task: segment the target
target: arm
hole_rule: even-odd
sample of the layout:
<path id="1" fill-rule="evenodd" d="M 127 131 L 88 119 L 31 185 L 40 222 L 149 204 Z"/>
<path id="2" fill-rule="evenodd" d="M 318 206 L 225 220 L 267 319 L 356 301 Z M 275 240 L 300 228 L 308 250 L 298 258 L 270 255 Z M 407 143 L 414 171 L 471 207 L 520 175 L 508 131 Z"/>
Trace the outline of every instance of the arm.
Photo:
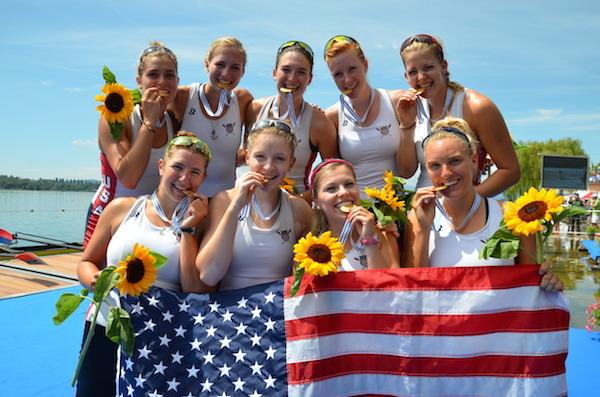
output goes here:
<path id="1" fill-rule="evenodd" d="M 195 265 L 195 260 L 198 253 L 198 243 L 197 233 L 182 232 L 180 240 L 180 282 L 183 292 L 212 292 L 212 289 L 203 283 L 200 279 L 198 271 Z M 198 195 L 191 203 L 188 212 L 188 216 L 183 220 L 181 225 L 183 229 L 192 228 L 198 229 L 208 214 L 208 200 L 205 196 Z"/>
<path id="2" fill-rule="evenodd" d="M 313 212 L 309 204 L 301 197 L 288 194 L 288 196 L 293 213 L 295 229 L 295 233 L 297 238 L 298 239 L 304 236 L 310 231 L 312 230 L 314 220 L 313 217 Z"/>
<path id="3" fill-rule="evenodd" d="M 418 164 L 417 154 L 414 139 L 416 125 L 417 109 L 417 96 L 414 90 L 396 90 L 390 92 L 390 97 L 395 108 L 399 122 L 400 134 L 400 144 L 396 152 L 396 162 L 400 176 L 403 178 L 409 178 L 413 176 L 417 170 Z"/>
<path id="4" fill-rule="evenodd" d="M 337 136 L 337 132 L 334 124 L 330 121 L 322 110 L 313 108 L 313 115 L 310 128 L 310 144 L 318 148 L 321 158 L 324 159 L 335 157 L 339 157 L 339 153 Z"/>
<path id="5" fill-rule="evenodd" d="M 327 118 L 333 125 L 336 132 L 336 136 L 339 131 L 338 118 L 338 108 L 337 104 L 335 104 L 325 110 L 325 115 Z"/>
<path id="6" fill-rule="evenodd" d="M 129 122 L 125 123 L 124 131 L 117 141 L 111 136 L 109 123 L 103 118 L 99 119 L 98 138 L 100 149 L 105 155 L 118 180 L 129 189 L 134 189 L 142 176 L 148 164 L 154 138 L 154 124 L 163 116 L 165 107 L 164 99 L 158 95 L 156 88 L 149 88 L 144 92 L 141 103 L 144 120 L 134 142 L 131 142 L 131 127 Z"/>
<path id="7" fill-rule="evenodd" d="M 98 221 L 98 223 L 77 267 L 77 276 L 82 285 L 88 289 L 93 290 L 98 277 L 101 270 L 106 267 L 106 253 L 109 242 L 129 210 L 135 201 L 133 198 L 121 198 L 113 201 L 105 208 Z"/>
<path id="8" fill-rule="evenodd" d="M 369 239 L 376 235 L 379 239 L 379 243 L 367 245 L 365 247 L 365 253 L 367 257 L 367 269 L 378 268 L 399 267 L 399 253 L 397 243 L 394 239 L 383 239 L 381 235 L 377 231 L 374 214 L 360 206 L 355 206 L 350 212 L 347 219 L 351 222 L 352 226 L 358 231 L 360 239 Z"/>
<path id="9" fill-rule="evenodd" d="M 245 165 L 245 151 L 247 138 L 259 112 L 261 107 L 256 105 L 258 101 L 254 99 L 251 93 L 245 89 L 236 89 L 236 95 L 237 93 L 240 109 L 240 119 L 243 125 L 243 135 L 241 147 L 236 156 L 236 166 Z"/>
<path id="10" fill-rule="evenodd" d="M 210 286 L 215 286 L 226 274 L 233 258 L 233 237 L 236 231 L 240 212 L 245 205 L 249 202 L 255 189 L 261 184 L 260 174 L 253 172 L 249 172 L 237 179 L 234 189 L 217 194 L 210 202 L 209 208 L 207 229 L 202 241 L 198 255 L 195 262 L 202 282 Z"/>
<path id="11" fill-rule="evenodd" d="M 429 239 L 435 214 L 435 193 L 430 186 L 426 188 L 418 189 L 412 201 L 412 209 L 408 215 L 408 221 L 405 228 L 404 261 L 405 266 L 410 267 L 429 267 Z"/>
<path id="12" fill-rule="evenodd" d="M 475 91 L 469 90 L 466 96 L 463 111 L 464 118 L 478 136 L 484 149 L 489 153 L 491 158 L 496 165 L 498 169 L 477 187 L 478 193 L 484 197 L 489 197 L 497 195 L 518 182 L 520 175 L 520 167 L 507 126 L 499 110 L 491 100 Z"/>
<path id="13" fill-rule="evenodd" d="M 189 86 L 180 86 L 177 90 L 177 94 L 174 102 L 168 105 L 167 109 L 171 111 L 175 114 L 176 118 L 182 122 L 185 115 L 184 114 L 188 102 L 189 94 L 190 89 Z"/>

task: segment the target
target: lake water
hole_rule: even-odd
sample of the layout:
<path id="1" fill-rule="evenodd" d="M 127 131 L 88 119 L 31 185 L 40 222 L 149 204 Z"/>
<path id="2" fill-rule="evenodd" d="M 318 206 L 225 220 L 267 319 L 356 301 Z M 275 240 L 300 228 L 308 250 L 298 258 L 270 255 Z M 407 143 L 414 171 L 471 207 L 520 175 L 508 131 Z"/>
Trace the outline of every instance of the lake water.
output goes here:
<path id="1" fill-rule="evenodd" d="M 27 233 L 50 237 L 69 242 L 77 242 L 82 241 L 86 215 L 89 204 L 94 192 L 60 192 L 0 190 L 0 227 L 12 233 L 17 232 Z M 581 329 L 585 324 L 585 311 L 586 307 L 600 297 L 600 271 L 592 271 L 589 266 L 592 262 L 585 251 L 578 251 L 580 238 L 563 235 L 550 236 L 546 249 L 546 257 L 553 265 L 553 270 L 566 285 L 566 294 L 570 301 L 571 313 L 571 325 Z"/>

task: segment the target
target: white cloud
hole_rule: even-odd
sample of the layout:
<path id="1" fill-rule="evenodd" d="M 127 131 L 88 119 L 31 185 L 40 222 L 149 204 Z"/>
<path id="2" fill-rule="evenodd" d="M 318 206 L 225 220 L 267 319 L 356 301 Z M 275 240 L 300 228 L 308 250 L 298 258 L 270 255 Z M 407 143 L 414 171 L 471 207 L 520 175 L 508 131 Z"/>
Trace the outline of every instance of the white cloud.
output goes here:
<path id="1" fill-rule="evenodd" d="M 512 125 L 517 124 L 528 124 L 544 122 L 552 120 L 557 118 L 563 113 L 563 109 L 536 109 L 533 114 L 521 118 L 511 119 L 507 122 Z"/>
<path id="2" fill-rule="evenodd" d="M 82 88 L 76 87 L 67 87 L 64 89 L 66 92 L 75 93 L 82 92 L 83 90 Z"/>
<path id="3" fill-rule="evenodd" d="M 49 86 L 54 84 L 54 82 L 50 80 L 44 80 L 40 81 L 40 83 L 42 86 Z"/>
<path id="4" fill-rule="evenodd" d="M 97 140 L 95 139 L 76 139 L 72 141 L 72 143 L 73 145 L 78 147 L 85 146 L 96 146 L 97 144 Z"/>

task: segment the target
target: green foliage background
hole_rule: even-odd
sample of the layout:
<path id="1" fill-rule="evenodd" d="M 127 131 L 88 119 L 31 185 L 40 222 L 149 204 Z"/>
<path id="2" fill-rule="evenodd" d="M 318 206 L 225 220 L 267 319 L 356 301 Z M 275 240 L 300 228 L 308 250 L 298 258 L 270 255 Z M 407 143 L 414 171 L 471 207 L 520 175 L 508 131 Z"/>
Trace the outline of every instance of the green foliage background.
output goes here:
<path id="1" fill-rule="evenodd" d="M 517 145 L 516 150 L 521 169 L 521 177 L 518 183 L 506 190 L 504 194 L 507 199 L 512 201 L 519 197 L 531 187 L 539 188 L 541 180 L 541 159 L 540 155 L 544 154 L 549 155 L 586 155 L 580 140 L 569 138 L 564 139 L 541 141 L 535 141 L 521 142 Z"/>
<path id="2" fill-rule="evenodd" d="M 67 179 L 60 178 L 50 179 L 33 179 L 21 178 L 12 176 L 0 175 L 0 189 L 30 190 L 43 191 L 96 191 L 100 183 L 100 181 Z"/>

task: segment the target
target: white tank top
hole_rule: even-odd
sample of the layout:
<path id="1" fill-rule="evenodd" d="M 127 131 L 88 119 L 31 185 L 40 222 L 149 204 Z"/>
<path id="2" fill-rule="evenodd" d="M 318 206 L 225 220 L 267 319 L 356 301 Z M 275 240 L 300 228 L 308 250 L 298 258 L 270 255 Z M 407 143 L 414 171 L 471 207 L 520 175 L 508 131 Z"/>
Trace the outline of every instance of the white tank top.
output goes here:
<path id="1" fill-rule="evenodd" d="M 386 90 L 378 88 L 380 99 L 380 109 L 377 118 L 370 126 L 358 127 L 345 117 L 338 102 L 338 138 L 341 157 L 353 164 L 360 191 L 361 198 L 366 198 L 364 187 L 371 187 L 380 188 L 384 186 L 383 175 L 386 170 L 390 170 L 397 176 L 396 154 L 400 141 L 400 130 L 392 102 Z"/>
<path id="2" fill-rule="evenodd" d="M 422 141 L 431 133 L 431 126 L 429 122 L 429 113 L 430 109 L 427 100 L 418 96 L 417 99 L 422 104 L 421 108 L 425 111 L 425 115 L 421 119 L 417 118 L 417 122 L 415 128 L 414 139 L 416 147 L 417 158 L 419 163 L 419 177 L 417 183 L 417 188 L 433 185 L 432 184 L 426 169 L 422 145 Z M 458 91 L 454 90 L 455 96 L 453 101 L 448 111 L 447 116 L 463 118 L 463 106 L 466 90 L 466 89 Z"/>
<path id="3" fill-rule="evenodd" d="M 174 135 L 173 125 L 171 119 L 166 112 L 165 117 L 167 129 L 167 143 L 159 148 L 151 148 L 149 160 L 144 172 L 135 189 L 130 189 L 124 186 L 121 181 L 117 179 L 115 194 L 114 198 L 123 197 L 137 197 L 146 194 L 151 194 L 158 186 L 160 178 L 158 168 L 158 160 L 162 158 L 168 142 Z M 131 133 L 131 145 L 135 141 L 142 124 L 142 119 L 139 105 L 136 105 L 134 111 L 130 117 Z"/>
<path id="4" fill-rule="evenodd" d="M 486 260 L 478 258 L 485 243 L 495 232 L 498 228 L 503 217 L 502 208 L 497 200 L 486 198 L 488 205 L 488 220 L 482 229 L 470 234 L 462 234 L 455 232 L 447 219 L 437 210 L 429 239 L 429 262 L 431 267 L 477 266 L 489 266 L 514 265 L 514 259 L 504 259 L 490 258 Z M 481 205 L 486 205 L 483 200 Z"/>
<path id="5" fill-rule="evenodd" d="M 181 291 L 180 281 L 179 242 L 171 229 L 153 225 L 148 219 L 146 213 L 146 203 L 149 196 L 142 196 L 137 199 L 108 244 L 106 255 L 106 266 L 115 266 L 133 252 L 134 243 L 141 244 L 153 251 L 167 257 L 167 262 L 159 270 L 156 280 L 153 285 L 175 291 Z M 108 306 L 103 304 L 98 317 L 98 324 L 105 326 L 108 313 Z M 108 299 L 112 304 L 116 304 L 116 299 Z M 88 314 L 88 320 L 93 313 L 91 309 Z M 113 298 L 119 295 L 111 294 Z"/>
<path id="6" fill-rule="evenodd" d="M 242 125 L 238 100 L 235 92 L 231 92 L 230 103 L 227 109 L 219 119 L 213 120 L 206 117 L 202 111 L 199 94 L 202 84 L 193 82 L 190 86 L 188 101 L 182 122 L 181 130 L 193 132 L 199 138 L 206 142 L 211 150 L 212 156 L 207 169 L 207 177 L 199 187 L 198 192 L 210 198 L 219 192 L 232 188 L 235 182 L 236 162 L 237 152 L 240 146 L 242 137 Z"/>
<path id="7" fill-rule="evenodd" d="M 305 102 L 303 104 L 303 110 L 300 116 L 298 127 L 291 129 L 297 139 L 297 144 L 294 155 L 296 160 L 292 169 L 287 173 L 287 177 L 293 179 L 300 193 L 308 189 L 308 177 L 317 153 L 311 149 L 310 138 L 310 129 L 313 113 L 312 105 Z M 277 95 L 267 99 L 266 103 L 262 106 L 256 121 L 264 119 L 272 118 L 270 112 Z"/>
<path id="8" fill-rule="evenodd" d="M 296 241 L 293 214 L 287 192 L 281 191 L 281 207 L 275 223 L 268 229 L 261 229 L 255 225 L 250 215 L 246 216 L 241 215 L 237 226 L 234 241 L 232 262 L 219 287 L 220 290 L 231 290 L 274 281 L 281 279 L 290 275 L 293 261 L 293 246 Z M 242 210 L 241 214 L 247 212 Z"/>

